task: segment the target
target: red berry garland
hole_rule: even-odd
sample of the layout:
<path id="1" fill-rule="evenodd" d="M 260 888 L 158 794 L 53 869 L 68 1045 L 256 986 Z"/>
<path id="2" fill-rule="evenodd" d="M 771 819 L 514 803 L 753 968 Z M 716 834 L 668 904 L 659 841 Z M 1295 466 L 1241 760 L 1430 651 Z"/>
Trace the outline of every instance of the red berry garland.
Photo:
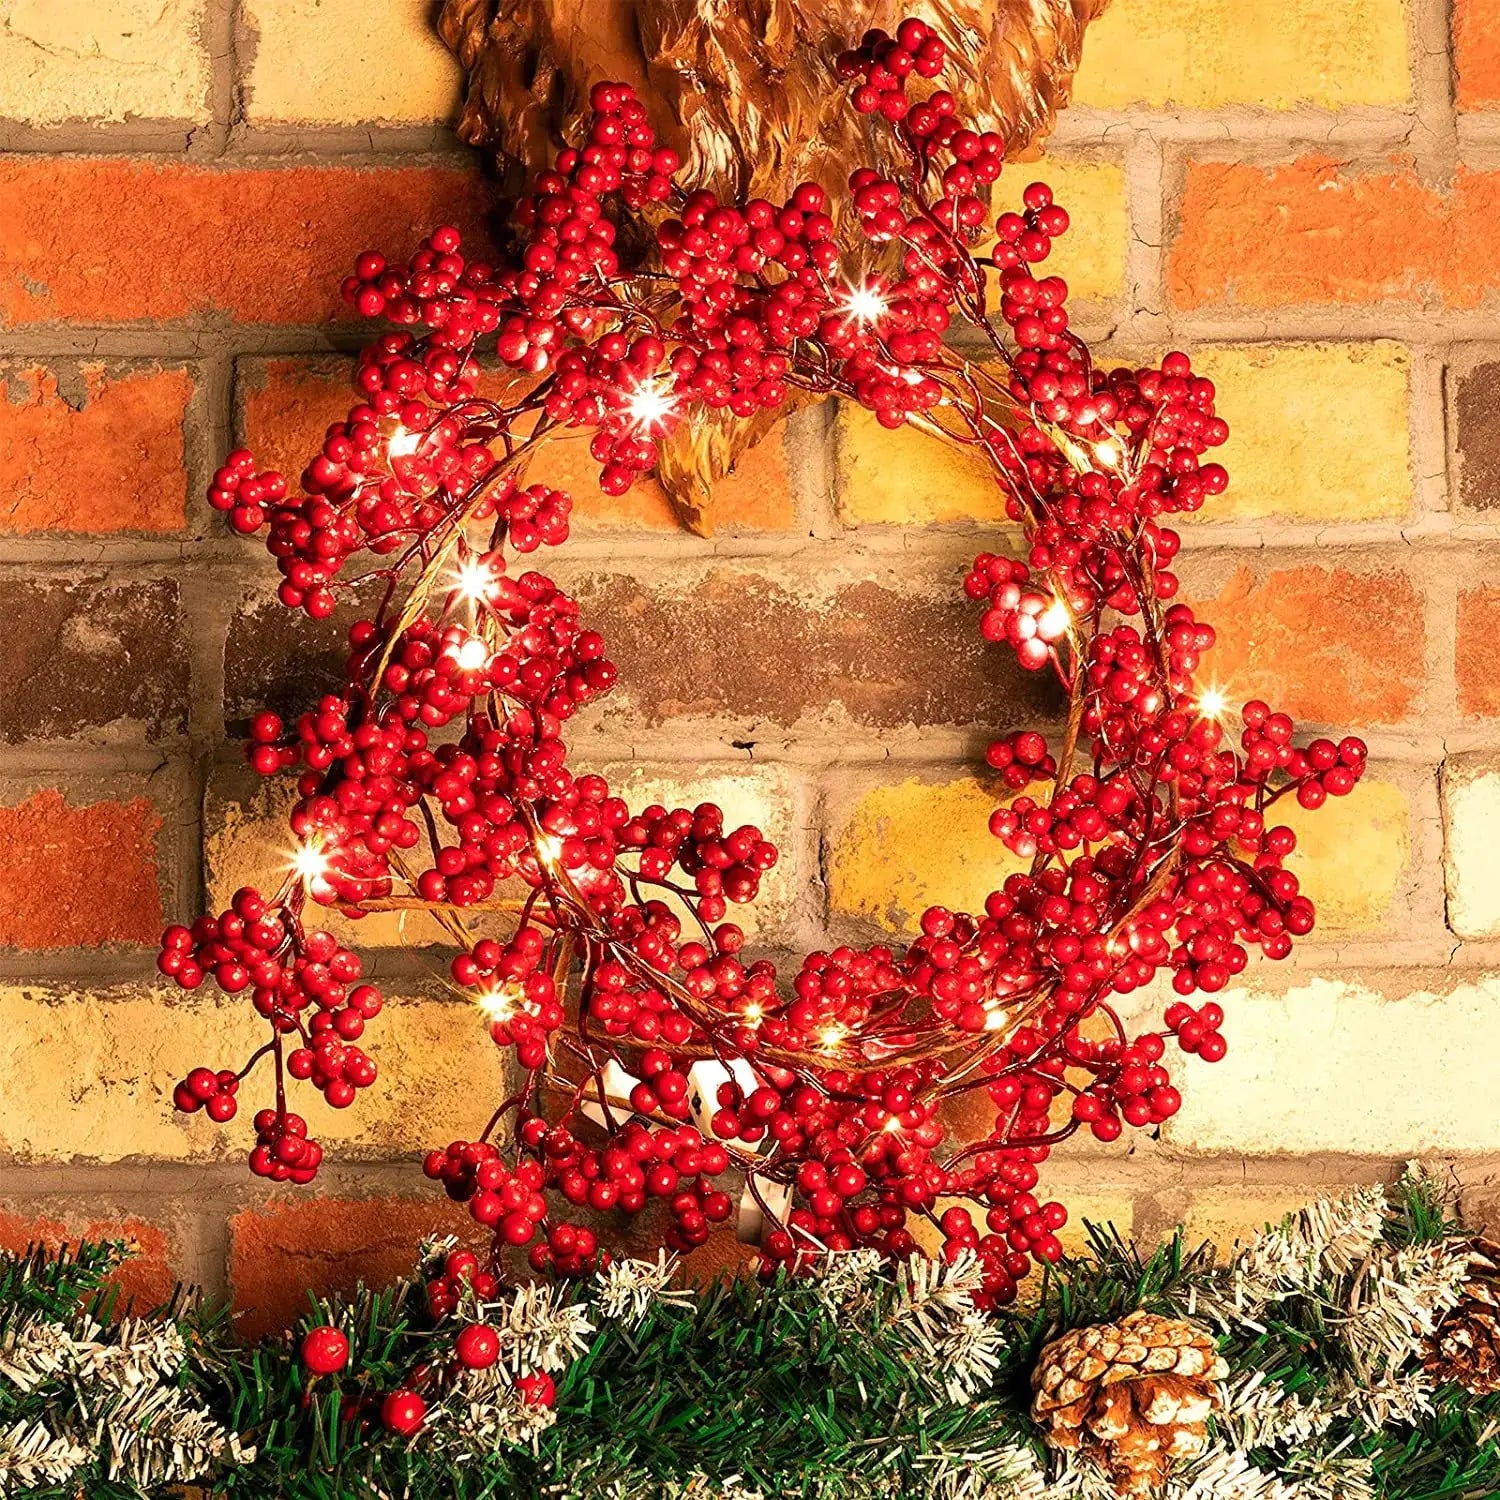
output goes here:
<path id="1" fill-rule="evenodd" d="M 210 499 L 244 533 L 267 528 L 285 605 L 322 619 L 336 607 L 348 562 L 369 555 L 385 599 L 351 630 L 347 683 L 288 725 L 266 712 L 252 721 L 249 761 L 266 776 L 298 767 L 293 872 L 272 897 L 242 889 L 227 912 L 166 933 L 160 967 L 180 983 L 246 993 L 268 1024 L 277 1105 L 255 1116 L 254 1172 L 307 1182 L 322 1153 L 284 1101 L 288 1075 L 343 1108 L 377 1075 L 359 1040 L 382 1006 L 356 955 L 305 923 L 310 901 L 348 911 L 428 910 L 460 949 L 451 970 L 524 1075 L 479 1137 L 429 1152 L 425 1172 L 535 1268 L 577 1275 L 596 1263 L 596 1233 L 567 1214 L 667 1206 L 669 1246 L 693 1247 L 733 1214 L 728 1172 L 740 1172 L 761 1215 L 768 1267 L 826 1248 L 911 1253 L 913 1216 L 937 1220 L 947 1252 L 978 1250 L 989 1303 L 1008 1300 L 1034 1259 L 1055 1259 L 1066 1210 L 1036 1195 L 1050 1148 L 1082 1127 L 1104 1141 L 1177 1112 L 1167 1042 L 1210 1062 L 1225 1055 L 1219 1006 L 1175 1001 L 1160 1026 L 1131 1034 L 1112 1004 L 1167 971 L 1179 996 L 1224 989 L 1255 947 L 1277 959 L 1313 926 L 1313 909 L 1285 864 L 1296 843 L 1273 809 L 1287 795 L 1309 808 L 1352 790 L 1366 762 L 1358 739 L 1294 746 L 1291 719 L 1249 702 L 1237 747 L 1224 730 L 1225 696 L 1200 674 L 1215 631 L 1175 598 L 1173 514 L 1195 511 L 1226 488 L 1214 387 L 1178 352 L 1153 367 L 1101 369 L 1070 326 L 1065 281 L 1035 274 L 1069 219 L 1042 183 L 996 220 L 992 255 L 976 256 L 1005 142 L 963 124 L 945 90 L 907 86 L 942 72 L 943 43 L 911 19 L 841 58 L 856 111 L 881 116 L 910 156 L 904 182 L 858 167 L 843 205 L 805 184 L 782 204 L 684 190 L 628 87 L 596 86 L 583 146 L 562 150 L 516 211 L 516 250 L 497 264 L 467 259 L 454 230 L 438 229 L 406 265 L 367 251 L 343 289 L 360 312 L 396 325 L 364 349 L 355 378 L 359 398 L 293 487 L 240 451 L 215 476 Z M 1065 732 L 1003 734 L 986 757 L 1010 792 L 990 830 L 1026 867 L 1006 877 L 977 914 L 929 909 L 914 943 L 811 953 L 786 991 L 726 913 L 754 897 L 778 853 L 757 827 L 728 827 L 719 807 L 630 809 L 602 778 L 569 767 L 566 722 L 614 684 L 615 670 L 569 593 L 514 558 L 567 537 L 569 497 L 519 480 L 526 459 L 553 435 L 588 431 L 602 489 L 616 494 L 654 464 L 656 438 L 699 406 L 747 415 L 781 406 L 793 387 L 859 402 L 890 428 L 912 423 L 987 460 L 1025 539 L 1020 556 L 980 554 L 964 582 L 984 636 L 1059 679 L 1071 700 Z M 616 251 L 615 206 L 659 205 L 652 266 L 627 273 Z M 197 1069 L 176 1089 L 178 1107 L 230 1119 L 240 1073 Z M 993 1111 L 989 1133 L 965 1146 L 949 1143 L 943 1105 L 981 1090 Z M 439 1315 L 495 1271 L 457 1254 L 428 1291 Z M 480 354 L 490 346 L 518 380 L 503 402 L 479 395 Z M 397 1392 L 383 1414 L 397 1432 L 421 1422 L 421 1398 Z M 469 913 L 514 914 L 508 939 L 476 935 Z M 459 1362 L 484 1368 L 487 1329 L 460 1334 Z M 984 359 L 966 357 L 948 339 L 956 324 L 984 342 Z"/>

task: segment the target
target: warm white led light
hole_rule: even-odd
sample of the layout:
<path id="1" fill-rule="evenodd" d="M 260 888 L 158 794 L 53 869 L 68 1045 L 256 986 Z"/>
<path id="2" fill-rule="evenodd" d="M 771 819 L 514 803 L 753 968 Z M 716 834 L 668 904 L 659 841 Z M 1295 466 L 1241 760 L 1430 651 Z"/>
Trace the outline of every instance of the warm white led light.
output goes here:
<path id="1" fill-rule="evenodd" d="M 1223 715 L 1228 705 L 1227 695 L 1217 688 L 1208 687 L 1199 694 L 1197 705 L 1200 715 L 1209 719 L 1217 719 Z"/>
<path id="2" fill-rule="evenodd" d="M 390 456 L 394 458 L 408 457 L 416 451 L 422 441 L 423 433 L 400 426 L 390 439 L 388 449 Z"/>
<path id="3" fill-rule="evenodd" d="M 1055 600 L 1038 618 L 1038 630 L 1044 639 L 1054 639 L 1066 632 L 1071 620 L 1067 606 L 1060 600 Z"/>
<path id="4" fill-rule="evenodd" d="M 474 601 L 487 599 L 494 590 L 495 578 L 491 568 L 483 561 L 477 558 L 466 558 L 455 570 L 455 589 L 463 598 Z"/>
<path id="5" fill-rule="evenodd" d="M 516 1014 L 519 998 L 517 991 L 508 985 L 484 992 L 477 997 L 476 1004 L 491 1023 L 502 1024 L 509 1022 Z"/>
<path id="6" fill-rule="evenodd" d="M 657 383 L 647 381 L 635 387 L 626 398 L 626 409 L 633 424 L 648 432 L 659 429 L 665 421 L 676 409 L 676 398 L 667 390 Z"/>
<path id="7" fill-rule="evenodd" d="M 319 846 L 311 841 L 298 845 L 289 862 L 292 872 L 305 883 L 310 883 L 326 876 L 330 867 L 330 862 Z"/>
<path id="8" fill-rule="evenodd" d="M 849 288 L 843 302 L 843 309 L 851 319 L 861 324 L 877 321 L 888 309 L 888 304 L 884 296 L 875 288 L 867 284 L 861 284 Z"/>
<path id="9" fill-rule="evenodd" d="M 460 644 L 454 654 L 454 658 L 461 671 L 480 671 L 488 664 L 491 654 L 487 645 L 478 636 L 470 636 Z"/>
<path id="10" fill-rule="evenodd" d="M 836 1051 L 846 1038 L 848 1034 L 847 1029 L 840 1025 L 834 1024 L 826 1027 L 819 1033 L 819 1045 L 822 1050 L 828 1052 Z"/>

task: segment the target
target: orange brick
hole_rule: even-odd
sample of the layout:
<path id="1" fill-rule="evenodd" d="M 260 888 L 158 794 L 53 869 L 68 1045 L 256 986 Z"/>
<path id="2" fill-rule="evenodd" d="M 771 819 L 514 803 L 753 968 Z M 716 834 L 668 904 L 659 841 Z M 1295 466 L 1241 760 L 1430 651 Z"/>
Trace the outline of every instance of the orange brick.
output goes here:
<path id="1" fill-rule="evenodd" d="M 1454 40 L 1457 80 L 1457 101 L 1460 109 L 1491 108 L 1500 105 L 1500 0 L 1457 0 L 1454 16 Z"/>
<path id="2" fill-rule="evenodd" d="M 148 798 L 70 806 L 59 791 L 46 789 L 13 806 L 0 807 L 0 947 L 47 949 L 115 943 L 152 943 L 159 937 L 164 918 L 155 860 L 162 818 Z M 107 861 L 108 879 L 98 878 Z"/>
<path id="3" fill-rule="evenodd" d="M 1168 263 L 1169 292 L 1177 307 L 1192 308 L 1225 301 L 1248 307 L 1395 301 L 1435 308 L 1468 309 L 1479 306 L 1500 282 L 1500 241 L 1492 231 L 1500 210 L 1500 174 L 1459 168 L 1449 189 L 1429 186 L 1405 163 L 1359 169 L 1324 155 L 1273 165 L 1202 161 L 1189 163 Z"/>
<path id="4" fill-rule="evenodd" d="M 343 419 L 356 398 L 349 381 L 349 360 L 276 358 L 241 361 L 238 389 L 240 436 L 264 467 L 278 469 L 294 482 L 321 445 L 327 425 Z M 574 517 L 580 524 L 604 527 L 636 527 L 675 530 L 682 526 L 663 489 L 653 478 L 644 478 L 622 496 L 606 496 L 597 485 L 599 466 L 589 455 L 587 437 L 564 437 L 541 449 L 527 471 L 527 482 L 542 482 L 569 492 L 574 501 Z M 793 521 L 785 442 L 785 423 L 780 423 L 757 445 L 742 456 L 738 468 L 714 487 L 713 513 L 716 529 L 787 529 Z M 485 394 L 499 401 L 514 381 L 498 373 L 485 383 Z"/>
<path id="5" fill-rule="evenodd" d="M 136 1217 L 96 1218 L 83 1214 L 66 1213 L 59 1217 L 46 1213 L 35 1216 L 0 1209 L 0 1250 L 18 1254 L 33 1245 L 43 1245 L 54 1252 L 66 1246 L 76 1249 L 80 1242 L 123 1241 L 132 1253 L 110 1278 L 123 1297 L 133 1300 L 141 1311 L 165 1304 L 180 1279 L 174 1266 L 168 1235 L 163 1228 Z"/>
<path id="6" fill-rule="evenodd" d="M 597 485 L 599 465 L 591 458 L 585 438 L 564 438 L 543 448 L 529 467 L 527 481 L 547 483 L 568 492 L 574 500 L 574 514 L 581 523 L 602 527 L 637 527 L 678 530 L 683 526 L 661 485 L 653 476 L 644 477 L 622 496 L 606 496 Z M 786 530 L 793 522 L 786 449 L 786 425 L 782 421 L 740 458 L 737 468 L 714 485 L 711 513 L 714 529 Z"/>
<path id="7" fill-rule="evenodd" d="M 1205 677 L 1217 683 L 1236 704 L 1257 696 L 1300 719 L 1338 726 L 1400 721 L 1415 710 L 1424 675 L 1424 633 L 1421 597 L 1409 576 L 1393 567 L 1364 571 L 1311 565 L 1268 572 L 1258 580 L 1248 567 L 1236 570 L 1215 599 L 1202 604 L 1198 612 L 1218 631 L 1217 645 L 1205 661 Z"/>
<path id="8" fill-rule="evenodd" d="M 403 256 L 433 227 L 452 222 L 469 234 L 481 225 L 488 194 L 477 172 L 424 166 L 378 168 L 289 166 L 229 169 L 147 159 L 15 155 L 0 162 L 0 325 L 194 319 L 226 314 L 251 324 L 323 320 L 344 310 L 337 288 L 359 251 L 372 245 Z"/>
<path id="9" fill-rule="evenodd" d="M 8 363 L 0 366 L 0 405 L 6 442 L 0 448 L 0 532 L 171 532 L 184 528 L 187 487 L 183 448 L 183 418 L 195 384 L 186 368 L 110 369 L 98 363 L 49 365 Z"/>
<path id="10" fill-rule="evenodd" d="M 254 452 L 258 468 L 278 470 L 294 487 L 307 464 L 319 451 L 328 425 L 344 419 L 357 397 L 351 383 L 353 361 L 338 357 L 316 359 L 286 358 L 240 360 L 236 367 L 237 440 Z"/>
<path id="11" fill-rule="evenodd" d="M 308 1295 L 326 1296 L 351 1291 L 358 1281 L 377 1288 L 414 1274 L 420 1243 L 427 1236 L 475 1230 L 465 1210 L 435 1192 L 431 1197 L 348 1199 L 316 1197 L 274 1202 L 238 1213 L 230 1221 L 230 1276 L 238 1329 L 251 1339 L 289 1327 L 308 1309 Z"/>
<path id="12" fill-rule="evenodd" d="M 1464 591 L 1459 596 L 1457 614 L 1456 663 L 1458 705 L 1463 714 L 1478 717 L 1500 717 L 1500 662 L 1497 658 L 1493 643 L 1500 637 L 1500 589 L 1480 587 Z"/>

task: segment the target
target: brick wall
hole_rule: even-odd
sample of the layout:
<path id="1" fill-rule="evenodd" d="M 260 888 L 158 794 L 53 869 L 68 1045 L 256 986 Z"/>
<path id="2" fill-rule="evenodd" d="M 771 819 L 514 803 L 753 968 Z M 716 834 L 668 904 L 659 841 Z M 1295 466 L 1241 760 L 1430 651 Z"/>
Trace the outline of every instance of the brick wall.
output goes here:
<path id="1" fill-rule="evenodd" d="M 155 931 L 276 865 L 278 794 L 251 784 L 227 735 L 260 701 L 303 701 L 336 659 L 336 637 L 276 610 L 266 562 L 219 527 L 201 498 L 208 472 L 235 440 L 293 471 L 333 414 L 356 332 L 332 312 L 337 275 L 366 242 L 401 248 L 434 222 L 483 218 L 485 183 L 446 129 L 458 91 L 454 68 L 426 30 L 427 0 L 56 0 L 12 7 L 0 37 L 0 471 L 0 1243 L 121 1229 L 143 1247 L 130 1284 L 153 1293 L 179 1275 L 232 1291 L 263 1327 L 313 1286 L 401 1269 L 418 1234 L 449 1219 L 413 1171 L 416 1150 L 474 1127 L 496 1063 L 478 1028 L 431 983 L 440 962 L 374 922 L 361 935 L 394 994 L 374 1047 L 385 1081 L 348 1114 L 314 1119 L 335 1150 L 322 1190 L 338 1204 L 264 1194 L 233 1159 L 241 1144 L 169 1113 L 172 1078 L 248 1039 L 244 1005 L 169 991 L 152 980 Z M 1230 1235 L 1330 1186 L 1374 1179 L 1414 1152 L 1453 1161 L 1480 1216 L 1499 1200 L 1500 1124 L 1491 1054 L 1500 1040 L 1500 878 L 1490 866 L 1500 832 L 1500 314 L 1500 0 L 1158 0 L 1120 0 L 1090 38 L 1084 76 L 1044 166 L 1078 226 L 1061 256 L 1092 336 L 1120 355 L 1185 342 L 1221 386 L 1234 486 L 1210 518 L 1188 526 L 1184 583 L 1223 628 L 1216 675 L 1241 696 L 1262 692 L 1316 725 L 1357 726 L 1372 744 L 1372 775 L 1353 797 L 1306 820 L 1302 860 L 1325 921 L 1294 967 L 1259 965 L 1226 1004 L 1233 1050 L 1215 1072 L 1189 1067 L 1186 1107 L 1160 1141 L 1062 1153 L 1053 1178 L 1076 1208 L 1152 1234 L 1175 1222 Z M 611 640 L 623 687 L 578 725 L 579 754 L 642 794 L 715 799 L 772 829 L 785 854 L 759 910 L 757 940 L 779 950 L 903 928 L 928 901 L 977 902 L 993 883 L 996 851 L 983 826 L 992 794 L 972 772 L 992 728 L 1048 720 L 1056 703 L 980 647 L 956 586 L 966 560 L 995 537 L 995 492 L 956 456 L 828 407 L 798 414 L 723 486 L 715 541 L 684 537 L 650 485 L 609 501 L 585 483 L 586 456 L 563 451 L 553 472 L 576 478 L 581 524 L 561 566 Z"/>

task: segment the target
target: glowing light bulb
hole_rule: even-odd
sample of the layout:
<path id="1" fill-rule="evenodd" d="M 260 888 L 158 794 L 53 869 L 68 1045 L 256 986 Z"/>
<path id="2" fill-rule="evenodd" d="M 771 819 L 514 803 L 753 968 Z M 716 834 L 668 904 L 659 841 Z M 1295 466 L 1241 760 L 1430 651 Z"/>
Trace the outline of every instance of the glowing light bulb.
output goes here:
<path id="1" fill-rule="evenodd" d="M 456 568 L 454 576 L 456 592 L 465 599 L 475 601 L 487 599 L 494 590 L 496 580 L 489 564 L 478 558 L 467 558 Z"/>
<path id="2" fill-rule="evenodd" d="M 292 855 L 289 864 L 293 873 L 307 885 L 325 877 L 330 869 L 330 861 L 318 845 L 310 841 L 299 845 Z"/>
<path id="3" fill-rule="evenodd" d="M 856 323 L 864 324 L 876 321 L 888 311 L 888 302 L 878 289 L 865 283 L 849 287 L 842 304 L 844 312 Z"/>
<path id="4" fill-rule="evenodd" d="M 401 425 L 389 440 L 388 451 L 392 458 L 408 457 L 417 451 L 424 434 Z"/>
<path id="5" fill-rule="evenodd" d="M 985 1031 L 998 1031 L 1004 1029 L 1008 1022 L 1008 1015 L 1005 1009 L 1000 1006 L 986 1007 Z"/>
<path id="6" fill-rule="evenodd" d="M 540 834 L 535 841 L 538 854 L 542 861 L 551 866 L 555 866 L 559 864 L 563 848 L 563 841 L 555 835 L 547 834 Z"/>
<path id="7" fill-rule="evenodd" d="M 888 1119 L 883 1127 L 883 1131 L 888 1134 L 896 1134 L 902 1129 L 900 1118 L 894 1115 Z"/>
<path id="8" fill-rule="evenodd" d="M 836 1051 L 848 1035 L 847 1029 L 840 1025 L 835 1024 L 825 1027 L 819 1034 L 819 1048 L 826 1052 Z"/>
<path id="9" fill-rule="evenodd" d="M 633 424 L 648 432 L 660 429 L 667 419 L 675 411 L 677 403 L 674 395 L 657 382 L 647 381 L 635 386 L 626 399 L 626 410 Z"/>
<path id="10" fill-rule="evenodd" d="M 1095 458 L 1105 467 L 1112 469 L 1119 463 L 1123 455 L 1121 449 L 1116 443 L 1106 440 L 1095 445 L 1093 450 Z"/>
<path id="11" fill-rule="evenodd" d="M 517 991 L 511 986 L 504 986 L 479 994 L 475 1002 L 491 1023 L 502 1024 L 509 1022 L 516 1014 L 520 998 Z"/>
<path id="12" fill-rule="evenodd" d="M 468 636 L 458 647 L 454 653 L 454 658 L 461 671 L 480 671 L 488 664 L 491 654 L 489 648 L 483 640 L 476 636 Z"/>
<path id="13" fill-rule="evenodd" d="M 764 1013 L 762 1005 L 757 1002 L 751 1002 L 744 1011 L 742 1017 L 746 1024 L 753 1026 L 758 1025 L 763 1018 Z"/>
<path id="14" fill-rule="evenodd" d="M 1228 701 L 1226 694 L 1217 688 L 1209 687 L 1200 693 L 1197 702 L 1198 711 L 1203 718 L 1219 719 L 1227 709 Z"/>
<path id="15" fill-rule="evenodd" d="M 1071 617 L 1066 605 L 1060 599 L 1055 601 L 1042 612 L 1037 621 L 1038 633 L 1045 639 L 1055 639 L 1066 633 L 1071 622 Z"/>

